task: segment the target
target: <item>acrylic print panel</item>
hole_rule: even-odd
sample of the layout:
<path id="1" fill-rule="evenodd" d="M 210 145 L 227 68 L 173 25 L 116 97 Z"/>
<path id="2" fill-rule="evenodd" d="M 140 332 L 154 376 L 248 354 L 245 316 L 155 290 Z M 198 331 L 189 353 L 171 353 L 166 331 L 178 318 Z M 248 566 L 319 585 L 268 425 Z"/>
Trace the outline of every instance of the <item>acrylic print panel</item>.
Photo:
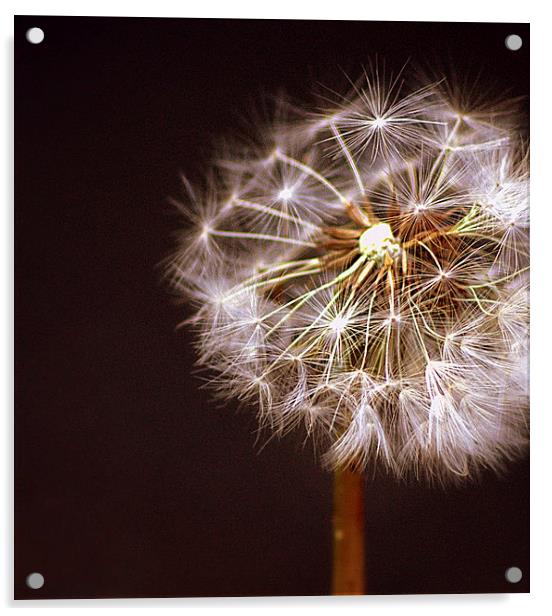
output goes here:
<path id="1" fill-rule="evenodd" d="M 527 335 L 528 201 L 528 25 L 514 24 L 406 23 L 38 17 L 24 16 L 15 18 L 16 264 L 15 596 L 20 599 L 63 598 L 518 592 L 529 591 Z M 41 43 L 26 38 L 31 27 L 43 30 Z"/>

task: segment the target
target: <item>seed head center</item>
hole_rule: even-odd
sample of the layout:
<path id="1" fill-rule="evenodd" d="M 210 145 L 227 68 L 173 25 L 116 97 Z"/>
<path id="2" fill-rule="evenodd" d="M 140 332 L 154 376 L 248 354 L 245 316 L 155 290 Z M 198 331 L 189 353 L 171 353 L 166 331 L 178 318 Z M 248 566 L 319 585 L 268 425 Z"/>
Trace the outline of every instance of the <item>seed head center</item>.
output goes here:
<path id="1" fill-rule="evenodd" d="M 382 259 L 386 253 L 393 257 L 398 255 L 400 249 L 393 235 L 390 225 L 386 223 L 378 223 L 364 230 L 359 239 L 359 250 L 362 255 L 374 260 Z"/>

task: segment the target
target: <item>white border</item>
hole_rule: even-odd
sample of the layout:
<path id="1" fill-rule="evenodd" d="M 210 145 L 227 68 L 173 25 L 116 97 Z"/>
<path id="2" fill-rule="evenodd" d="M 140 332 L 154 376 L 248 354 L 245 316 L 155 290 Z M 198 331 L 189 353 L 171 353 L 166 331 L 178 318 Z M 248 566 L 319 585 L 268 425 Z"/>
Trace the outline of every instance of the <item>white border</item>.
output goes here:
<path id="1" fill-rule="evenodd" d="M 539 613 L 550 603 L 549 590 L 551 536 L 549 487 L 551 482 L 547 452 L 551 447 L 552 429 L 550 391 L 546 386 L 552 377 L 548 371 L 552 365 L 550 322 L 552 314 L 552 194 L 551 117 L 552 89 L 550 75 L 550 22 L 543 0 L 506 1 L 466 0 L 456 3 L 444 0 L 419 2 L 396 0 L 389 2 L 338 2 L 279 0 L 273 3 L 244 1 L 218 2 L 206 0 L 196 3 L 156 0 L 147 4 L 109 0 L 97 0 L 93 3 L 62 1 L 6 2 L 0 22 L 4 55 L 1 65 L 4 95 L 1 99 L 5 147 L 1 148 L 0 185 L 6 187 L 4 204 L 0 211 L 3 262 L 0 269 L 1 283 L 9 300 L 1 304 L 4 327 L 1 331 L 0 344 L 5 397 L 5 415 L 2 454 L 5 465 L 2 488 L 1 535 L 0 589 L 4 605 L 22 610 L 71 608 L 75 613 L 85 608 L 101 609 L 108 613 L 116 609 L 131 610 L 142 608 L 152 612 L 160 607 L 178 607 L 192 613 L 223 609 L 230 613 L 254 612 L 273 613 L 282 610 L 296 612 L 315 609 L 318 615 L 336 609 L 360 614 L 374 608 L 392 614 L 407 612 L 413 615 L 478 613 L 508 615 Z M 474 595 L 394 596 L 357 598 L 181 599 L 12 602 L 12 551 L 12 475 L 13 337 L 12 329 L 13 311 L 13 167 L 12 163 L 13 65 L 13 14 L 62 15 L 269 18 L 392 20 L 405 21 L 531 22 L 531 50 L 532 196 L 532 342 L 531 365 L 532 390 L 531 535 L 531 595 Z"/>

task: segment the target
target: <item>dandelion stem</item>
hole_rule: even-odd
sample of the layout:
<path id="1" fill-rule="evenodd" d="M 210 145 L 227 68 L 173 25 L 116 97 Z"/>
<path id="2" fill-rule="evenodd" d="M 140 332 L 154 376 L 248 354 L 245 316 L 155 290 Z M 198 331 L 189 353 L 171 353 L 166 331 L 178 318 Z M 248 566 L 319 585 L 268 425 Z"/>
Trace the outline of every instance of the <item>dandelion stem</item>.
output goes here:
<path id="1" fill-rule="evenodd" d="M 288 280 L 304 276 L 313 275 L 321 271 L 320 267 L 315 269 L 302 270 L 271 278 L 263 281 L 252 283 L 242 287 L 235 292 L 225 297 L 228 300 L 244 292 L 253 290 L 268 286 L 273 286 L 279 284 Z"/>
<path id="2" fill-rule="evenodd" d="M 278 159 L 285 163 L 302 171 L 306 174 L 312 177 L 324 185 L 344 204 L 348 201 L 331 182 L 308 165 L 277 151 L 275 155 Z"/>
<path id="3" fill-rule="evenodd" d="M 365 189 L 358 169 L 349 150 L 346 145 L 339 131 L 333 121 L 330 125 L 332 131 L 353 173 L 356 182 L 359 188 L 362 195 L 366 194 L 365 193 Z"/>
<path id="4" fill-rule="evenodd" d="M 505 281 L 523 273 L 530 268 L 527 266 L 505 276 L 487 283 L 484 283 L 476 285 L 469 285 L 468 288 L 473 289 L 485 287 L 493 287 L 497 284 Z"/>
<path id="5" fill-rule="evenodd" d="M 307 227 L 315 231 L 319 230 L 318 226 L 310 222 L 289 214 L 264 205 L 240 199 L 236 199 L 234 202 L 235 205 L 242 208 L 261 212 L 293 223 Z"/>
<path id="6" fill-rule="evenodd" d="M 317 244 L 310 242 L 304 241 L 297 239 L 261 233 L 215 230 L 210 230 L 208 234 L 216 236 L 235 238 L 252 239 L 277 242 L 315 248 Z"/>
<path id="7" fill-rule="evenodd" d="M 365 591 L 365 578 L 364 511 L 364 478 L 362 474 L 347 469 L 334 471 L 333 531 L 333 561 L 332 594 L 337 595 L 362 595 Z"/>

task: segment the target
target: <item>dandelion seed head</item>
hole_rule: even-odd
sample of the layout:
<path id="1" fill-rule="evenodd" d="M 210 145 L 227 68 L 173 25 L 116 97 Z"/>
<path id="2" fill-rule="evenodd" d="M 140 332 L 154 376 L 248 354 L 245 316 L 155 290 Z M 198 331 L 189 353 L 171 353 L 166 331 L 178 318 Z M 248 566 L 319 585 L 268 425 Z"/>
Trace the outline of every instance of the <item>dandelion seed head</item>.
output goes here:
<path id="1" fill-rule="evenodd" d="M 278 437 L 298 428 L 305 431 L 328 468 L 381 466 L 398 477 L 411 476 L 441 482 L 465 480 L 486 467 L 500 472 L 508 461 L 522 455 L 527 443 L 528 403 L 528 150 L 517 130 L 519 115 L 515 104 L 474 95 L 451 82 L 429 81 L 409 89 L 402 78 L 373 63 L 329 109 L 285 114 L 286 105 L 279 106 L 277 121 L 258 128 L 252 145 L 227 146 L 201 192 L 184 181 L 185 201 L 177 204 L 186 221 L 167 271 L 172 287 L 193 303 L 198 363 L 209 372 L 214 393 L 222 399 L 236 399 L 255 409 L 261 426 Z"/>

